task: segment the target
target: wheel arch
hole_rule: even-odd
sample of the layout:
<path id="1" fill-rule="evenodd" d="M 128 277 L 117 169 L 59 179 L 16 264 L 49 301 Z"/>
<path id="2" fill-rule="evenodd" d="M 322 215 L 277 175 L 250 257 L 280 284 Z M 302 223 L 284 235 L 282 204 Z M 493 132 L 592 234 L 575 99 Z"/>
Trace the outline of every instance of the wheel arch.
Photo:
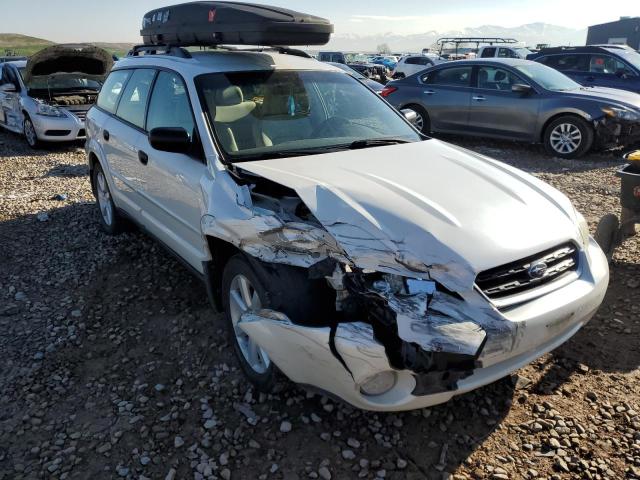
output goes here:
<path id="1" fill-rule="evenodd" d="M 205 285 L 210 302 L 215 309 L 220 312 L 223 311 L 222 292 L 222 280 L 224 269 L 228 261 L 237 253 L 241 253 L 240 249 L 231 243 L 216 237 L 207 235 L 206 239 L 211 259 L 204 264 L 205 280 Z"/>
<path id="2" fill-rule="evenodd" d="M 547 129 L 550 124 L 557 119 L 564 116 L 572 116 L 580 119 L 588 123 L 591 127 L 595 129 L 592 124 L 592 117 L 583 111 L 579 110 L 570 109 L 554 113 L 544 121 L 538 133 L 537 138 L 540 143 L 544 143 L 544 136 Z"/>

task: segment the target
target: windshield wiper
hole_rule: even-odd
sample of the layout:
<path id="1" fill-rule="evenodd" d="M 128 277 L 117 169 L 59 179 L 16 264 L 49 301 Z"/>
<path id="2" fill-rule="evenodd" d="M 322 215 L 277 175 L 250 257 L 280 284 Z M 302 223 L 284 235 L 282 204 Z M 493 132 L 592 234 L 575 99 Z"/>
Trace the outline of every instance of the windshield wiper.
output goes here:
<path id="1" fill-rule="evenodd" d="M 353 142 L 349 145 L 349 149 L 359 149 L 371 147 L 387 145 L 398 144 L 413 143 L 410 141 L 405 139 L 399 138 L 379 138 L 375 139 L 369 139 L 357 140 Z"/>
<path id="2" fill-rule="evenodd" d="M 304 149 L 264 152 L 253 154 L 233 156 L 229 159 L 233 162 L 239 162 L 263 160 L 301 156 L 305 156 L 342 150 L 348 147 L 331 145 L 329 146 L 317 147 Z"/>

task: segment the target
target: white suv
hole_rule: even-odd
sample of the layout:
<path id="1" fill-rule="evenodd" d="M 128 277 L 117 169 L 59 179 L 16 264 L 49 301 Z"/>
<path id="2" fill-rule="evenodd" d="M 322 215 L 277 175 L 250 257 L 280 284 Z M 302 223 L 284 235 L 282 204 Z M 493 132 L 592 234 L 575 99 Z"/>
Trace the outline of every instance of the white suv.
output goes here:
<path id="1" fill-rule="evenodd" d="M 396 67 L 392 73 L 392 77 L 395 79 L 399 79 L 411 76 L 433 66 L 444 62 L 444 60 L 432 56 L 422 55 L 409 55 L 401 58 L 398 62 Z"/>
<path id="2" fill-rule="evenodd" d="M 189 52 L 174 48 L 127 58 L 117 63 L 87 117 L 87 155 L 102 225 L 108 233 L 116 233 L 127 216 L 177 255 L 204 282 L 214 306 L 225 311 L 230 337 L 244 372 L 260 389 L 270 389 L 278 370 L 293 381 L 335 394 L 353 405 L 369 410 L 403 410 L 430 406 L 499 379 L 565 342 L 589 320 L 603 300 L 609 279 L 606 259 L 588 232 L 585 221 L 564 195 L 537 179 L 508 165 L 419 134 L 403 115 L 347 73 L 287 50 Z"/>

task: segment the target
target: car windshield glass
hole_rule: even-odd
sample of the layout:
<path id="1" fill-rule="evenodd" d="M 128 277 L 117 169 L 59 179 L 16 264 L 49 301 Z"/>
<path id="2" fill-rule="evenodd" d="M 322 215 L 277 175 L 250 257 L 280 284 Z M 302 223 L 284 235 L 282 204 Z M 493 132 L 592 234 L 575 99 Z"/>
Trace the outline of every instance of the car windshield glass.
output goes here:
<path id="1" fill-rule="evenodd" d="M 529 50 L 530 49 L 524 48 L 515 48 L 515 50 L 522 58 L 526 58 L 528 55 L 534 53 Z"/>
<path id="2" fill-rule="evenodd" d="M 216 138 L 226 156 L 231 162 L 313 154 L 348 148 L 368 148 L 386 144 L 421 141 L 422 137 L 389 105 L 351 76 L 339 72 L 319 71 L 296 71 L 279 70 L 206 74 L 195 79 L 203 110 L 208 115 Z"/>
<path id="3" fill-rule="evenodd" d="M 41 77 L 34 78 L 27 86 L 31 90 L 44 90 L 48 89 L 61 90 L 99 90 L 101 87 L 101 83 L 94 80 L 85 78 L 81 75 L 61 74 L 63 75 L 50 75 L 45 78 Z M 20 68 L 19 71 L 24 82 L 24 74 L 25 68 Z"/>
<path id="4" fill-rule="evenodd" d="M 580 85 L 562 73 L 554 69 L 541 64 L 529 63 L 525 65 L 516 65 L 515 68 L 529 78 L 547 90 L 556 91 L 567 91 L 579 89 Z"/>
<path id="5" fill-rule="evenodd" d="M 640 54 L 634 51 L 625 50 L 623 51 L 616 52 L 619 56 L 625 60 L 633 66 L 638 70 L 640 70 Z"/>

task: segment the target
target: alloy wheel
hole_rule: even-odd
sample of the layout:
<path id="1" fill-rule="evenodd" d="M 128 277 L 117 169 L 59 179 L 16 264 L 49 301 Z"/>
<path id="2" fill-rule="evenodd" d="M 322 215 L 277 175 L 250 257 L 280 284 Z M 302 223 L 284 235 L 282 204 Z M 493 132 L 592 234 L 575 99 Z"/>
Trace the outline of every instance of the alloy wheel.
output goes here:
<path id="1" fill-rule="evenodd" d="M 231 319 L 235 335 L 236 341 L 245 360 L 254 371 L 259 374 L 265 373 L 270 366 L 271 362 L 266 352 L 255 343 L 238 325 L 242 315 L 248 311 L 257 311 L 261 309 L 261 301 L 255 289 L 248 278 L 238 273 L 233 279 L 230 284 L 229 292 L 230 298 L 229 306 Z"/>
<path id="2" fill-rule="evenodd" d="M 103 220 L 107 226 L 111 226 L 113 221 L 113 203 L 112 205 L 110 194 L 106 180 L 102 171 L 99 171 L 96 176 L 97 183 L 96 187 L 98 200 L 98 204 Z"/>
<path id="3" fill-rule="evenodd" d="M 561 123 L 553 129 L 550 135 L 550 144 L 555 151 L 561 154 L 570 154 L 575 152 L 580 146 L 582 142 L 582 134 L 579 128 L 575 124 L 569 123 Z"/>
<path id="4" fill-rule="evenodd" d="M 37 141 L 37 135 L 34 127 L 30 119 L 26 118 L 24 122 L 24 134 L 28 144 L 32 147 L 36 145 Z"/>

